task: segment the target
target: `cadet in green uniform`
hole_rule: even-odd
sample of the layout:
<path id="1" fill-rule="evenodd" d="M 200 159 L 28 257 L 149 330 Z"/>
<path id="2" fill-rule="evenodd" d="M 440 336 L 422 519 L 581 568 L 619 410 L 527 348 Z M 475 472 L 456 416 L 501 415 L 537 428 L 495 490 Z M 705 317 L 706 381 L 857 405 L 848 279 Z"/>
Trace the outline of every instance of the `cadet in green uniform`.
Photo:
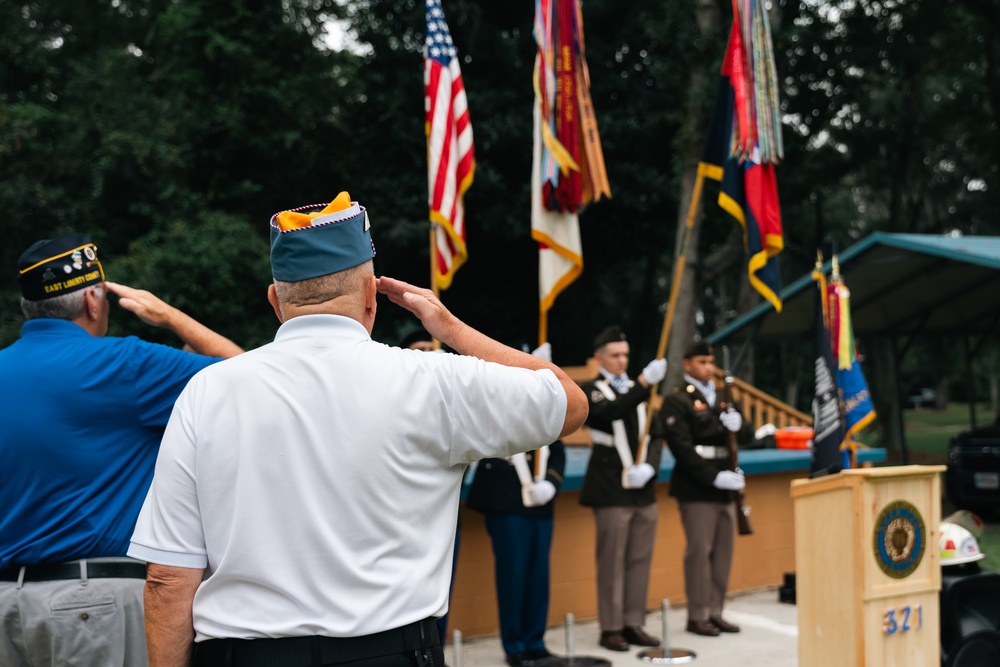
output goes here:
<path id="1" fill-rule="evenodd" d="M 665 398 L 651 429 L 653 450 L 665 443 L 676 459 L 669 493 L 677 498 L 686 538 L 684 562 L 688 617 L 687 630 L 700 635 L 717 636 L 722 632 L 739 632 L 739 627 L 722 619 L 722 612 L 732 559 L 736 522 L 734 491 L 744 489 L 745 481 L 741 473 L 728 470 L 727 432 L 736 432 L 740 443 L 750 442 L 753 432 L 738 411 L 726 412 L 724 397 L 716 394 L 714 382 L 715 362 L 713 350 L 707 343 L 699 342 L 688 348 L 683 361 L 685 383 Z"/>

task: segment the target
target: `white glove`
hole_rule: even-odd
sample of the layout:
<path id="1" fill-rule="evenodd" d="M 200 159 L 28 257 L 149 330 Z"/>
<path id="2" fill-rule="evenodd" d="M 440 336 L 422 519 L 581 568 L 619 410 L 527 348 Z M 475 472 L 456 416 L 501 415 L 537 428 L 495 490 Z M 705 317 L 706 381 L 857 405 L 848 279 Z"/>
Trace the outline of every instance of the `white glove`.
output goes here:
<path id="1" fill-rule="evenodd" d="M 665 378 L 667 370 L 667 361 L 664 357 L 649 362 L 643 370 L 642 373 L 648 383 L 652 385 L 657 384 Z"/>
<path id="2" fill-rule="evenodd" d="M 736 432 L 740 430 L 743 422 L 742 416 L 737 411 L 733 411 L 729 412 L 723 412 L 720 416 L 720 420 L 723 426 L 728 430 L 732 432 Z"/>
<path id="3" fill-rule="evenodd" d="M 775 435 L 777 429 L 774 424 L 769 423 L 763 425 L 755 431 L 754 438 L 758 440 L 762 439 L 766 437 Z"/>
<path id="4" fill-rule="evenodd" d="M 554 498 L 556 494 L 555 486 L 547 480 L 541 480 L 532 485 L 530 492 L 532 498 L 538 506 L 544 505 Z"/>
<path id="5" fill-rule="evenodd" d="M 628 477 L 629 485 L 633 488 L 642 488 L 649 480 L 655 476 L 656 472 L 654 468 L 649 464 L 644 462 L 629 468 L 628 473 Z"/>
<path id="6" fill-rule="evenodd" d="M 713 486 L 720 489 L 725 490 L 739 491 L 745 488 L 745 477 L 741 474 L 731 471 L 720 471 L 715 478 L 713 482 Z"/>
<path id="7" fill-rule="evenodd" d="M 552 362 L 551 343 L 546 342 L 531 352 L 531 355 L 551 363 Z"/>

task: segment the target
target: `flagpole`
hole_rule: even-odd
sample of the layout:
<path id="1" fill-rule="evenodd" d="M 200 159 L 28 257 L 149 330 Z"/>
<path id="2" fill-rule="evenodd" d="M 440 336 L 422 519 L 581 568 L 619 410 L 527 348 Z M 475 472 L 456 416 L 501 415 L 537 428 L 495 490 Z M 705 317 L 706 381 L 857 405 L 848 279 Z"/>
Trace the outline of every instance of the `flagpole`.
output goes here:
<path id="1" fill-rule="evenodd" d="M 439 299 L 439 288 L 437 279 L 436 262 L 437 251 L 436 242 L 436 227 L 434 223 L 430 223 L 430 282 L 431 290 L 434 296 Z M 432 336 L 432 349 L 436 351 L 441 348 L 441 343 L 437 338 Z"/>
<path id="2" fill-rule="evenodd" d="M 654 359 L 661 359 L 665 354 L 666 348 L 672 326 L 681 285 L 685 268 L 689 242 L 699 209 L 705 175 L 703 170 L 699 164 L 683 232 L 679 251 L 675 266 L 667 308 L 656 352 Z M 647 440 L 652 420 L 654 403 L 658 395 L 659 382 L 652 385 L 643 433 L 637 458 L 638 461 L 645 461 L 647 445 Z"/>

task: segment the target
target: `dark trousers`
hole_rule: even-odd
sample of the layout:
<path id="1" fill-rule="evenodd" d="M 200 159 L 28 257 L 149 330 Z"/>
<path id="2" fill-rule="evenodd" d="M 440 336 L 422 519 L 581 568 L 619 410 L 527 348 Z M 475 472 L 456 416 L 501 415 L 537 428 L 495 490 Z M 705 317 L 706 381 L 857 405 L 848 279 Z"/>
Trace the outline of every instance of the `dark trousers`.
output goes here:
<path id="1" fill-rule="evenodd" d="M 215 639 L 195 644 L 191 663 L 193 667 L 444 667 L 444 653 L 436 632 L 436 619 L 428 619 L 403 627 L 361 637 L 345 638 L 333 638 L 316 636 L 269 639 Z"/>
<path id="2" fill-rule="evenodd" d="M 485 514 L 486 526 L 492 541 L 495 565 L 495 573 L 501 640 L 505 653 L 509 656 L 544 648 L 544 634 L 547 623 L 549 596 L 549 560 L 553 529 L 553 519 L 526 517 L 514 514 Z"/>

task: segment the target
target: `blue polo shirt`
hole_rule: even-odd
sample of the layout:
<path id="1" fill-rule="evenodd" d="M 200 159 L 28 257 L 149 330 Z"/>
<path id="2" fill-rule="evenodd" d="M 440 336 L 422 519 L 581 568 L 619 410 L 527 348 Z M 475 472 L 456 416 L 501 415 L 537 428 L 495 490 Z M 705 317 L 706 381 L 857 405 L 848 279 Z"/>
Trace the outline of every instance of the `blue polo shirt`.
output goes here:
<path id="1" fill-rule="evenodd" d="M 89 557 L 125 556 L 137 517 L 151 481 L 160 440 L 176 399 L 192 375 L 219 360 L 134 338 L 94 337 L 72 322 L 55 319 L 35 319 L 24 323 L 20 340 L 0 351 L 0 490 L 0 567 L 61 562 Z"/>

